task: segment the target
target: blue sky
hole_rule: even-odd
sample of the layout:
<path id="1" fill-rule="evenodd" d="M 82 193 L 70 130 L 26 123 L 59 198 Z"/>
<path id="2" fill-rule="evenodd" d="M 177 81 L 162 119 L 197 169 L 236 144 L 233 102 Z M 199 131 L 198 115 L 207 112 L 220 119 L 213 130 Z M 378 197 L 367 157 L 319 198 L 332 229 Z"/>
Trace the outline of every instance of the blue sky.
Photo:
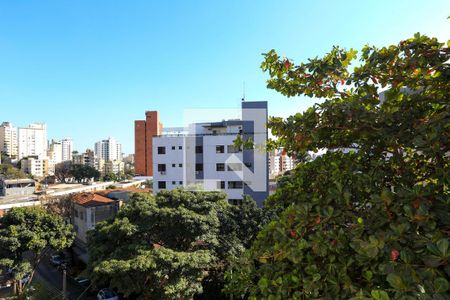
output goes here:
<path id="1" fill-rule="evenodd" d="M 269 100 L 269 115 L 286 116 L 312 105 L 315 100 L 304 98 L 286 98 L 266 88 L 267 75 L 259 68 L 262 58 L 261 53 L 274 49 L 297 62 L 325 53 L 334 45 L 358 49 L 367 43 L 379 46 L 393 44 L 418 32 L 437 37 L 443 42 L 450 38 L 450 1 L 400 1 L 247 1 L 243 0 L 211 1 L 136 1 L 54 0 L 16 1 L 0 0 L 0 121 L 10 121 L 19 127 L 35 121 L 48 122 L 49 138 L 73 137 L 77 151 L 92 148 L 95 141 L 113 136 L 123 143 L 124 153 L 134 152 L 134 120 L 143 118 L 145 110 L 158 110 L 165 126 L 182 126 L 183 109 L 208 108 L 239 108 L 244 80 L 247 100 Z"/>

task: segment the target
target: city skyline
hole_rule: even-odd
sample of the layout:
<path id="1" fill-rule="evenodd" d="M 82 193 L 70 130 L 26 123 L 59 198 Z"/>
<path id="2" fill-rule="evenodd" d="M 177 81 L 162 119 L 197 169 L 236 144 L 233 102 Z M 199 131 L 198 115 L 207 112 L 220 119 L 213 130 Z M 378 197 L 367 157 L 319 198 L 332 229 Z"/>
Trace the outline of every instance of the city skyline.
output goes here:
<path id="1" fill-rule="evenodd" d="M 257 3 L 234 1 L 213 5 L 207 2 L 153 4 L 138 0 L 132 4 L 123 2 L 110 6 L 100 2 L 30 1 L 26 3 L 8 2 L 0 3 L 0 56 L 8 58 L 1 61 L 0 76 L 0 121 L 8 121 L 18 126 L 44 121 L 48 126 L 48 138 L 61 139 L 68 136 L 73 138 L 75 149 L 81 152 L 94 146 L 99 139 L 113 136 L 123 144 L 123 153 L 134 153 L 134 120 L 140 119 L 145 111 L 158 110 L 167 127 L 180 126 L 184 110 L 196 108 L 239 108 L 245 81 L 246 100 L 268 101 L 269 115 L 286 117 L 294 112 L 301 111 L 315 103 L 315 99 L 299 98 L 289 99 L 265 88 L 267 76 L 258 68 L 263 58 L 260 54 L 273 48 L 297 62 L 328 52 L 333 45 L 358 49 L 367 43 L 382 46 L 396 43 L 418 32 L 437 37 L 443 42 L 449 37 L 448 1 L 435 1 L 433 5 L 424 6 L 422 1 L 406 1 L 367 3 L 353 2 L 304 3 L 289 1 L 275 7 L 272 2 Z"/>

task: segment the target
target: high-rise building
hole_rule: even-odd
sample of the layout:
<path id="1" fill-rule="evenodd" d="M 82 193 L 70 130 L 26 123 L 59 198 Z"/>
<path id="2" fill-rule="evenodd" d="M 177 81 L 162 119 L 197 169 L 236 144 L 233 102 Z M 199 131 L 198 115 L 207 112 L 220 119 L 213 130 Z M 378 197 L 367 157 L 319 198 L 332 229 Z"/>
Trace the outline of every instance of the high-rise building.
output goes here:
<path id="1" fill-rule="evenodd" d="M 92 167 L 96 168 L 96 160 L 97 160 L 94 154 L 94 151 L 93 151 L 89 149 L 85 149 L 87 150 L 83 153 L 74 155 L 73 158 L 73 164 L 87 165 Z"/>
<path id="2" fill-rule="evenodd" d="M 72 160 L 72 153 L 74 149 L 73 146 L 73 140 L 70 138 L 65 138 L 61 141 L 62 149 L 62 161 L 68 161 Z"/>
<path id="3" fill-rule="evenodd" d="M 47 154 L 47 125 L 44 123 L 34 123 L 26 127 L 22 127 L 18 129 L 18 158 L 20 159 L 24 157 L 31 156 L 40 156 L 45 157 Z"/>
<path id="4" fill-rule="evenodd" d="M 3 152 L 11 158 L 14 159 L 18 158 L 18 144 L 17 140 L 18 136 L 18 129 L 15 127 L 9 122 L 3 122 L 0 126 L 0 152 Z"/>
<path id="5" fill-rule="evenodd" d="M 106 161 L 118 160 L 121 161 L 122 159 L 122 148 L 121 144 L 116 141 L 116 139 L 109 137 L 108 139 L 99 141 L 95 145 L 95 154 L 97 157 Z"/>
<path id="6" fill-rule="evenodd" d="M 295 159 L 287 155 L 286 150 L 283 148 L 279 148 L 274 150 L 269 153 L 269 177 L 272 179 L 276 178 L 277 176 L 282 175 L 287 171 L 288 171 L 292 170 L 295 166 Z"/>
<path id="7" fill-rule="evenodd" d="M 54 174 L 56 164 L 62 162 L 62 143 L 58 141 L 52 140 L 49 145 L 48 148 L 47 154 L 48 160 L 49 174 Z"/>
<path id="8" fill-rule="evenodd" d="M 153 176 L 153 137 L 161 134 L 163 126 L 159 121 L 159 115 L 157 111 L 146 111 L 146 120 L 135 120 L 135 174 L 143 176 Z"/>
<path id="9" fill-rule="evenodd" d="M 164 189 L 171 190 L 178 187 L 197 190 L 220 190 L 226 193 L 230 202 L 236 204 L 240 202 L 244 195 L 249 195 L 261 206 L 264 200 L 268 195 L 268 157 L 266 149 L 266 143 L 268 135 L 267 128 L 267 101 L 252 102 L 243 101 L 242 106 L 242 118 L 233 120 L 215 122 L 190 124 L 187 131 L 173 134 L 174 130 L 167 129 L 162 135 L 153 136 L 153 193 Z M 252 140 L 255 147 L 242 149 L 235 146 L 234 142 L 239 135 L 244 141 Z"/>

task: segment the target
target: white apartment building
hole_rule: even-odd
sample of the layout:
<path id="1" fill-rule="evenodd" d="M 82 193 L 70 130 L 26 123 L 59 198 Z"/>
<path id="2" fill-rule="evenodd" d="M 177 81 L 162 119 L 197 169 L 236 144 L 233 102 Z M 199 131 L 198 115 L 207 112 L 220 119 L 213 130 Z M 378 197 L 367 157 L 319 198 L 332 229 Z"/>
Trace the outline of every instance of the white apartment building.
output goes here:
<path id="1" fill-rule="evenodd" d="M 95 154 L 97 157 L 106 161 L 118 160 L 122 161 L 122 144 L 118 143 L 116 139 L 109 137 L 108 139 L 99 141 L 100 142 L 95 143 Z"/>
<path id="2" fill-rule="evenodd" d="M 47 155 L 48 159 L 49 167 L 49 174 L 54 174 L 56 164 L 57 164 L 63 161 L 62 158 L 62 143 L 57 141 L 52 140 L 48 147 Z"/>
<path id="3" fill-rule="evenodd" d="M 44 123 L 33 123 L 27 127 L 23 127 L 18 129 L 18 157 L 19 159 L 30 156 L 39 156 L 43 157 L 47 155 L 47 125 Z"/>
<path id="4" fill-rule="evenodd" d="M 0 126 L 0 151 L 5 152 L 10 158 L 14 159 L 18 158 L 18 141 L 17 143 L 18 135 L 18 129 L 15 127 L 9 122 L 3 122 Z"/>
<path id="5" fill-rule="evenodd" d="M 153 193 L 164 189 L 171 190 L 178 187 L 195 190 L 224 191 L 228 196 L 229 202 L 237 204 L 245 195 L 249 195 L 261 206 L 264 200 L 268 195 L 268 159 L 265 144 L 267 140 L 267 102 L 242 102 L 242 118 L 238 120 L 232 120 L 217 122 L 190 124 L 188 131 L 166 129 L 164 135 L 153 137 Z M 255 149 L 237 149 L 234 145 L 234 141 L 240 134 L 244 140 L 250 138 L 254 141 Z"/>
<path id="6" fill-rule="evenodd" d="M 68 161 L 72 160 L 72 152 L 74 151 L 73 144 L 73 140 L 70 138 L 65 138 L 61 140 L 62 150 L 62 161 Z"/>
<path id="7" fill-rule="evenodd" d="M 292 170 L 295 166 L 295 160 L 291 157 L 288 156 L 283 148 L 279 148 L 274 150 L 269 153 L 269 177 L 272 179 L 280 175 L 282 175 L 287 171 Z"/>
<path id="8" fill-rule="evenodd" d="M 43 177 L 47 175 L 48 175 L 48 159 L 44 158 L 40 158 L 37 156 L 32 156 L 34 157 L 30 157 L 24 158 L 21 162 L 21 170 L 26 173 L 37 177 Z"/>

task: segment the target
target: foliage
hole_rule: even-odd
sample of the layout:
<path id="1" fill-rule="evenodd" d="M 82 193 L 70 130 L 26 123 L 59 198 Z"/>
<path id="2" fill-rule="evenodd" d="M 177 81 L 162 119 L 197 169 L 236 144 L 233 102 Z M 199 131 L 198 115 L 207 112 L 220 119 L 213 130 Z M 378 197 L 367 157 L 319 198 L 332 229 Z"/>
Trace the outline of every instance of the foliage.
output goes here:
<path id="1" fill-rule="evenodd" d="M 0 164 L 0 177 L 2 177 L 6 179 L 19 179 L 28 178 L 28 177 L 25 173 L 20 170 L 9 164 Z"/>
<path id="2" fill-rule="evenodd" d="M 71 174 L 72 166 L 72 162 L 70 161 L 65 161 L 55 165 L 55 177 L 61 182 L 65 183 L 67 179 L 72 177 L 72 172 Z"/>
<path id="3" fill-rule="evenodd" d="M 450 221 L 448 166 L 449 140 L 448 134 L 450 109 L 448 102 L 450 87 L 449 49 L 435 39 L 417 34 L 412 38 L 386 48 L 363 47 L 359 65 L 353 68 L 350 63 L 356 56 L 356 51 L 335 47 L 323 59 L 316 58 L 295 66 L 290 60 L 281 58 L 273 50 L 266 54 L 261 67 L 271 75 L 267 86 L 289 96 L 303 95 L 327 99 L 302 113 L 298 113 L 286 119 L 272 118 L 269 125 L 281 144 L 292 154 L 302 155 L 309 151 L 328 150 L 325 154 L 296 168 L 274 195 L 269 198 L 266 205 L 283 211 L 276 220 L 269 223 L 258 236 L 254 243 L 227 275 L 229 291 L 237 295 L 247 295 L 251 298 L 286 299 L 449 299 L 450 253 L 449 243 Z M 380 96 L 381 87 L 387 90 Z"/>
<path id="4" fill-rule="evenodd" d="M 246 205 L 250 208 L 241 213 L 226 201 L 226 194 L 215 192 L 191 192 L 180 190 L 162 191 L 155 196 L 149 194 L 139 193 L 133 195 L 130 202 L 119 212 L 115 219 L 100 223 L 88 236 L 88 247 L 91 260 L 89 266 L 92 271 L 94 281 L 100 284 L 109 284 L 125 295 L 135 298 L 176 299 L 190 299 L 206 290 L 206 294 L 212 294 L 211 289 L 215 288 L 215 298 L 219 299 L 222 286 L 216 279 L 222 278 L 227 256 L 231 254 L 239 255 L 259 227 L 254 223 L 258 221 L 260 211 L 256 206 Z M 250 227 L 241 230 L 240 225 L 245 223 Z"/>
<path id="5" fill-rule="evenodd" d="M 102 178 L 102 180 L 106 182 L 108 181 L 112 181 L 117 182 L 118 180 L 117 176 L 116 175 L 116 174 L 109 172 L 111 173 L 106 173 Z"/>
<path id="6" fill-rule="evenodd" d="M 50 249 L 59 250 L 69 247 L 73 243 L 74 235 L 71 225 L 66 225 L 61 217 L 49 213 L 44 209 L 40 207 L 22 207 L 20 208 L 13 208 L 4 215 L 0 220 L 0 263 L 1 269 L 6 268 L 12 269 L 16 283 L 26 274 L 31 272 L 30 282 L 37 267 L 44 254 Z M 30 257 L 25 260 L 23 256 L 24 252 L 30 252 Z M 19 293 L 23 291 L 19 283 Z"/>
<path id="7" fill-rule="evenodd" d="M 100 172 L 93 167 L 88 165 L 77 164 L 73 164 L 75 165 L 72 165 L 70 173 L 74 178 L 77 182 L 80 182 L 92 179 L 93 178 L 96 180 L 98 180 L 100 176 Z"/>

